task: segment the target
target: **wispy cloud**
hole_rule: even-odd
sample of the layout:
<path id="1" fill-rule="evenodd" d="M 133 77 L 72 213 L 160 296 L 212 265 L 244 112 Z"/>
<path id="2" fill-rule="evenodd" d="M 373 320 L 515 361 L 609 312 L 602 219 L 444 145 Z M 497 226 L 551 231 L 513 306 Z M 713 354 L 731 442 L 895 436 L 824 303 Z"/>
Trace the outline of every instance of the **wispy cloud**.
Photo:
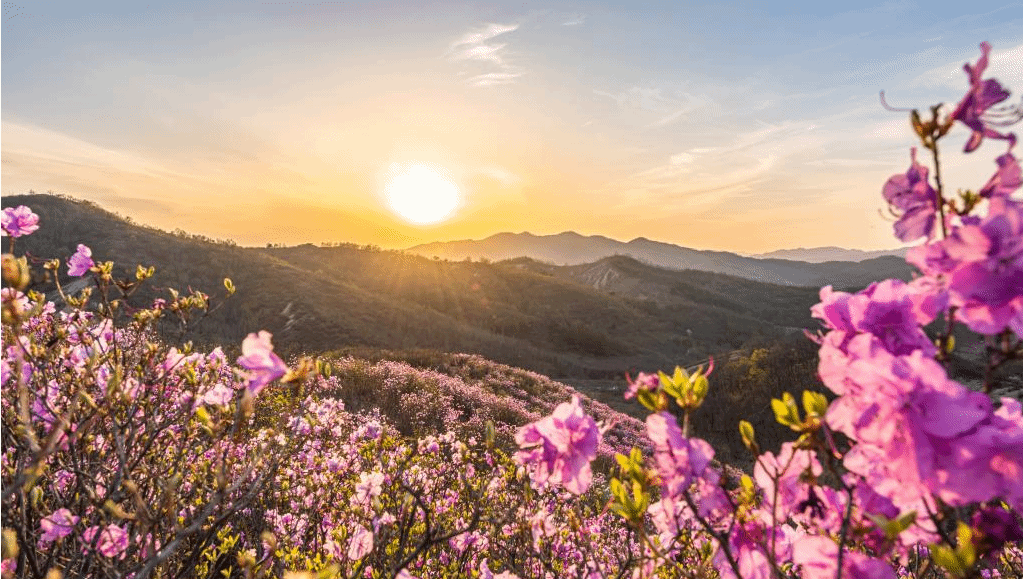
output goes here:
<path id="1" fill-rule="evenodd" d="M 685 92 L 669 93 L 663 89 L 655 87 L 633 86 L 618 93 L 613 93 L 594 89 L 594 94 L 612 99 L 623 109 L 630 109 L 647 113 L 653 113 L 657 115 L 655 119 L 647 124 L 647 128 L 657 128 L 666 126 L 682 119 L 685 115 L 701 108 L 714 106 L 714 102 L 707 95 L 695 95 Z"/>
<path id="2" fill-rule="evenodd" d="M 491 73 L 486 73 L 474 76 L 466 81 L 473 86 L 482 87 L 514 83 L 517 78 L 522 76 L 522 72 L 495 72 Z"/>
<path id="3" fill-rule="evenodd" d="M 582 14 L 577 14 L 569 17 L 566 21 L 561 24 L 564 26 L 578 26 L 584 24 L 586 19 L 586 16 Z"/>
<path id="4" fill-rule="evenodd" d="M 484 87 L 512 83 L 523 74 L 522 69 L 509 61 L 507 50 L 507 43 L 491 42 L 495 38 L 516 31 L 520 24 L 502 24 L 490 23 L 481 28 L 467 33 L 450 45 L 447 55 L 448 59 L 455 62 L 477 63 L 492 69 L 490 71 L 474 74 L 465 81 L 472 86 Z"/>

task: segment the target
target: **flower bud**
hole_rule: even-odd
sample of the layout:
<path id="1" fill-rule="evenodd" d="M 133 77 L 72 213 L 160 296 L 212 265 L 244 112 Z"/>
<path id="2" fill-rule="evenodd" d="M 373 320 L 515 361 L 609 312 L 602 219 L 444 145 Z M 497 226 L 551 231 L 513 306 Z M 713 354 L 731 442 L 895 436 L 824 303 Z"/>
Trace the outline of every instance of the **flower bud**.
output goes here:
<path id="1" fill-rule="evenodd" d="M 3 254 L 2 259 L 2 275 L 4 282 L 19 290 L 23 290 L 27 287 L 31 280 L 31 272 L 29 268 L 25 257 L 16 258 L 11 254 Z"/>
<path id="2" fill-rule="evenodd" d="M 13 528 L 4 528 L 2 532 L 2 559 L 12 559 L 18 556 L 19 552 L 19 548 L 17 540 L 17 535 Z"/>

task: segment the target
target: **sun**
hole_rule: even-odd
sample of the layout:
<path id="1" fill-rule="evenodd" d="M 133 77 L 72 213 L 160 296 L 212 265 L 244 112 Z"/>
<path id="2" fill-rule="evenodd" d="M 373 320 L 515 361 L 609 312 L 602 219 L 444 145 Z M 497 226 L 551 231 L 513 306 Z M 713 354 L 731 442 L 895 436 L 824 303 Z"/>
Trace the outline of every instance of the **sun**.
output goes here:
<path id="1" fill-rule="evenodd" d="M 412 164 L 393 166 L 385 186 L 385 192 L 388 204 L 393 211 L 407 221 L 417 224 L 431 224 L 440 222 L 448 218 L 458 206 L 461 200 L 458 187 L 436 170 L 424 165 Z"/>

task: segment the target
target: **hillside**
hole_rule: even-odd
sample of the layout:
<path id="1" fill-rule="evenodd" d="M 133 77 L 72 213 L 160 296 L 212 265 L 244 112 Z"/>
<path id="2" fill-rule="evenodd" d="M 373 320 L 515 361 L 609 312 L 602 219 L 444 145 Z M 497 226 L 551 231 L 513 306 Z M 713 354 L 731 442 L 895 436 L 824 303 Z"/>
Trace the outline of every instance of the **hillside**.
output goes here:
<path id="1" fill-rule="evenodd" d="M 126 274 L 139 264 L 156 266 L 157 273 L 142 300 L 166 294 L 166 287 L 195 288 L 219 296 L 224 276 L 232 278 L 239 291 L 216 314 L 205 320 L 188 337 L 209 343 L 236 344 L 251 330 L 268 329 L 283 351 L 321 351 L 360 346 L 395 349 L 423 348 L 479 354 L 494 360 L 554 376 L 588 378 L 620 378 L 625 372 L 699 361 L 716 352 L 734 350 L 749 341 L 778 336 L 813 325 L 808 309 L 816 300 L 816 290 L 784 287 L 700 272 L 670 272 L 629 260 L 613 261 L 619 275 L 635 278 L 632 289 L 594 287 L 579 270 L 506 263 L 447 262 L 399 252 L 372 250 L 349 245 L 337 247 L 244 248 L 137 226 L 92 204 L 46 195 L 4 197 L 4 205 L 28 204 L 41 216 L 41 229 L 33 235 L 18 240 L 19 248 L 39 257 L 68 257 L 79 241 L 91 245 L 95 259 L 115 261 Z"/>
<path id="2" fill-rule="evenodd" d="M 830 284 L 840 287 L 863 287 L 876 280 L 890 278 L 910 279 L 911 269 L 902 258 L 890 256 L 873 257 L 862 261 L 828 261 L 817 263 L 787 259 L 747 257 L 728 252 L 697 250 L 639 237 L 626 243 L 601 236 L 583 236 L 571 231 L 555 235 L 539 236 L 527 233 L 502 233 L 480 240 L 466 240 L 418 245 L 407 249 L 409 253 L 454 260 L 475 259 L 505 260 L 523 257 L 556 265 L 578 265 L 617 255 L 628 256 L 655 266 L 675 270 L 694 270 L 717 273 L 773 284 L 815 287 Z"/>

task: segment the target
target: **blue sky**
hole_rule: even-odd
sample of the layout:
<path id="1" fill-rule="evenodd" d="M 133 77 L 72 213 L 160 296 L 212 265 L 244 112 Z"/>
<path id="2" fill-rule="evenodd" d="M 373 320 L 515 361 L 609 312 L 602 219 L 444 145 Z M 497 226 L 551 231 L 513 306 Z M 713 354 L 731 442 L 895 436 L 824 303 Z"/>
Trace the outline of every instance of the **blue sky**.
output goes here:
<path id="1" fill-rule="evenodd" d="M 624 239 L 643 236 L 693 247 L 752 252 L 800 246 L 838 245 L 873 249 L 896 246 L 879 192 L 885 178 L 907 168 L 913 139 L 904 114 L 883 110 L 876 95 L 884 88 L 892 106 L 925 108 L 938 102 L 955 103 L 967 85 L 962 63 L 977 60 L 979 41 L 995 46 L 990 70 L 1019 98 L 1023 88 L 1023 3 L 866 2 L 855 8 L 822 2 L 598 3 L 218 2 L 172 2 L 5 2 L 2 36 L 2 194 L 51 190 L 93 200 L 142 222 L 250 243 L 344 241 L 402 247 L 429 240 L 477 238 L 501 231 L 561 232 L 568 229 Z M 463 203 L 449 220 L 428 227 L 406 222 L 388 210 L 384 192 L 389 168 L 414 163 L 431 166 L 460 188 Z M 982 186 L 1004 146 L 990 142 L 968 158 L 959 153 L 966 133 L 958 130 L 945 143 L 947 180 L 953 188 Z"/>

